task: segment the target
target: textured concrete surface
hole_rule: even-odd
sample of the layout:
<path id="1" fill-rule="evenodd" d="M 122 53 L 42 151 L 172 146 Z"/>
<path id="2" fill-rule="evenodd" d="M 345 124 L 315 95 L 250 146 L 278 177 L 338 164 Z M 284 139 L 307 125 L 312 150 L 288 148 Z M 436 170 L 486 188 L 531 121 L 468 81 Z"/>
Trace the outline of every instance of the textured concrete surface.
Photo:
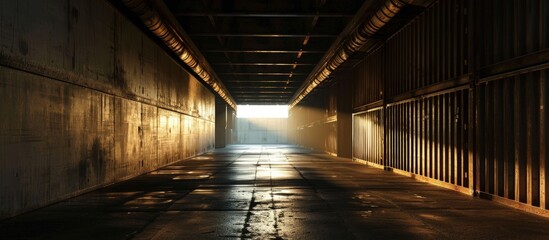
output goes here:
<path id="1" fill-rule="evenodd" d="M 1 239 L 264 239 L 547 239 L 549 235 L 549 219 L 543 218 L 522 212 L 485 200 L 472 197 L 416 181 L 412 179 L 323 154 L 315 154 L 303 149 L 287 145 L 234 145 L 190 159 L 179 162 L 142 176 L 68 200 L 0 223 Z"/>
<path id="2" fill-rule="evenodd" d="M 166 53 L 144 33 L 106 1 L 86 0 L 60 0 L 44 1 L 23 0 L 19 1 L 0 1 L 0 220 L 102 186 L 126 179 L 213 148 L 214 140 L 214 95 Z"/>

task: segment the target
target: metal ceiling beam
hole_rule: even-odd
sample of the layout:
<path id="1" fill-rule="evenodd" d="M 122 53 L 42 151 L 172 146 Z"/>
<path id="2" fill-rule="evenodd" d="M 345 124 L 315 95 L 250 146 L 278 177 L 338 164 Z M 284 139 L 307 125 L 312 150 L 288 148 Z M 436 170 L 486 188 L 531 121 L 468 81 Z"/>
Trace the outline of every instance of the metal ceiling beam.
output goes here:
<path id="1" fill-rule="evenodd" d="M 255 72 L 227 72 L 223 73 L 218 73 L 218 75 L 248 75 L 267 76 L 286 76 L 291 74 L 294 75 L 307 75 L 307 73 L 289 73 L 291 72 L 286 73 L 276 72 L 278 73 L 271 72 L 273 73 Z"/>
<path id="2" fill-rule="evenodd" d="M 286 84 L 286 83 L 290 84 L 297 83 L 302 83 L 302 81 L 293 81 L 279 80 L 281 81 L 273 80 L 265 81 L 259 80 L 255 81 L 247 80 L 226 80 L 223 82 L 232 83 L 282 83 Z"/>
<path id="3" fill-rule="evenodd" d="M 244 94 L 257 94 L 271 94 L 284 95 L 291 94 L 294 92 L 292 91 L 234 91 L 231 93 L 235 95 Z"/>
<path id="4" fill-rule="evenodd" d="M 249 13 L 243 12 L 220 13 L 202 12 L 195 12 L 193 13 L 190 12 L 186 13 L 175 13 L 175 16 L 180 17 L 206 17 L 210 15 L 216 17 L 254 17 L 277 18 L 300 18 L 323 17 L 346 18 L 354 17 L 354 14 L 350 13 L 318 13 L 305 12 L 297 13 L 299 12 L 292 13 L 284 12 L 274 13 L 276 12 L 271 13 L 257 12 L 247 12 Z"/>
<path id="5" fill-rule="evenodd" d="M 275 86 L 265 86 L 263 85 L 259 86 L 248 85 L 244 86 L 232 86 L 228 88 L 231 89 L 276 89 L 293 88 L 298 88 L 295 86 L 287 86 L 283 85 Z"/>
<path id="6" fill-rule="evenodd" d="M 303 34 L 270 34 L 248 33 L 241 33 L 237 34 L 231 33 L 196 33 L 192 34 L 188 34 L 191 36 L 194 37 L 250 37 L 273 38 L 300 38 L 308 36 L 310 37 L 319 38 L 335 38 L 339 36 L 340 35 L 330 34 L 309 34 L 311 35 Z"/>
<path id="7" fill-rule="evenodd" d="M 201 51 L 204 53 L 226 53 L 224 52 L 233 53 L 258 53 L 279 54 L 287 54 L 306 53 L 316 53 L 321 54 L 325 53 L 325 51 L 319 50 L 306 50 L 302 51 L 298 50 L 209 50 L 205 49 Z"/>
<path id="8" fill-rule="evenodd" d="M 287 99 L 291 98 L 291 95 L 289 94 L 283 94 L 285 95 L 277 94 L 270 94 L 256 95 L 246 94 L 242 94 L 240 95 L 235 95 L 234 97 L 237 99 L 247 98 L 250 99 L 266 99 L 264 98 L 273 99 Z"/>
<path id="9" fill-rule="evenodd" d="M 315 63 L 271 63 L 232 63 L 226 62 L 228 63 L 213 63 L 210 65 L 216 65 L 221 66 L 225 65 L 242 66 L 294 66 L 292 65 L 301 66 L 314 66 L 317 64 Z"/>
<path id="10" fill-rule="evenodd" d="M 287 103 L 287 101 L 282 99 L 267 99 L 263 100 L 249 99 L 241 99 L 240 101 L 239 99 L 239 104 L 248 105 L 256 105 L 254 104 L 261 105 L 271 105 L 275 104 L 280 105 L 286 105 Z"/>

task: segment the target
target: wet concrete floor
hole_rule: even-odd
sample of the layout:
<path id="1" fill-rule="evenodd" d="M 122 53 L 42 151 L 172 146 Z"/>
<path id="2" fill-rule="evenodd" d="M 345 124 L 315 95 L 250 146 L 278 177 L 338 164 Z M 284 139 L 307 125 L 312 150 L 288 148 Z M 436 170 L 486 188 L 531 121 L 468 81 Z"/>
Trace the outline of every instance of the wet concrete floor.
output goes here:
<path id="1" fill-rule="evenodd" d="M 347 159 L 340 159 L 288 145 L 234 145 L 229 147 L 176 163 L 145 175 L 0 222 L 0 239 L 549 239 L 549 219 L 536 216 L 488 201 L 468 196 L 391 173 L 354 163 Z"/>

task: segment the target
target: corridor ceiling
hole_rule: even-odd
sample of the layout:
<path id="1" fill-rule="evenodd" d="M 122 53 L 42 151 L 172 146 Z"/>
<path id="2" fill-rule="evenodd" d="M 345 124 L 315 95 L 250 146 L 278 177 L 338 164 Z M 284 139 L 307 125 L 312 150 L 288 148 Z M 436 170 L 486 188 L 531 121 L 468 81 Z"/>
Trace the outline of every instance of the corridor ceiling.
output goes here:
<path id="1" fill-rule="evenodd" d="M 344 29 L 352 22 L 361 21 L 355 14 L 360 10 L 365 17 L 369 15 L 384 1 L 372 0 L 164 0 L 165 4 L 204 57 L 238 104 L 288 104 L 296 92 L 326 53 L 345 33 Z M 399 27 L 421 11 L 411 6 L 407 11 L 402 11 L 394 22 L 400 22 Z M 390 25 L 385 26 L 391 30 Z"/>

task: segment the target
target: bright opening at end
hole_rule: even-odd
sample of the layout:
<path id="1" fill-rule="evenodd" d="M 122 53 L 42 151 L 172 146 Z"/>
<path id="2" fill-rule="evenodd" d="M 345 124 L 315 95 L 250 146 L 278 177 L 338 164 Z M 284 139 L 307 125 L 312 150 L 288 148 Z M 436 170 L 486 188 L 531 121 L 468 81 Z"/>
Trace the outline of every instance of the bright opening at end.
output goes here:
<path id="1" fill-rule="evenodd" d="M 288 105 L 238 105 L 237 110 L 237 118 L 288 118 Z"/>

